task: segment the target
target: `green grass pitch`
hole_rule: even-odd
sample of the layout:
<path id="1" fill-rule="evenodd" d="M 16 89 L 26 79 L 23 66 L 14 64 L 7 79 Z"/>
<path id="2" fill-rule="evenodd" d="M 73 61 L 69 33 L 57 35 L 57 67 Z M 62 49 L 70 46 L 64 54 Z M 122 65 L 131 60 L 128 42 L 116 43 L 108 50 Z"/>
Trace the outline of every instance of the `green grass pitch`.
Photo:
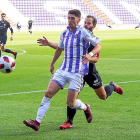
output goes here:
<path id="1" fill-rule="evenodd" d="M 124 93 L 123 95 L 119 95 L 114 92 L 108 99 L 103 101 L 98 98 L 93 90 L 86 85 L 80 93 L 79 98 L 85 103 L 90 103 L 93 116 L 92 122 L 89 125 L 86 121 L 83 111 L 78 110 L 74 119 L 74 128 L 67 130 L 59 130 L 59 125 L 63 124 L 66 118 L 66 101 L 67 89 L 59 91 L 53 98 L 48 111 L 42 121 L 41 126 L 37 133 L 23 124 L 23 120 L 35 119 L 37 111 L 43 97 L 51 76 L 49 71 L 50 63 L 53 57 L 55 50 L 45 46 L 39 46 L 36 40 L 45 36 L 51 41 L 57 43 L 59 42 L 59 38 L 60 32 L 34 32 L 31 37 L 28 32 L 14 32 L 14 41 L 10 41 L 10 35 L 8 32 L 8 39 L 6 48 L 19 52 L 16 61 L 16 68 L 12 73 L 8 74 L 0 73 L 0 140 L 140 140 L 140 112 L 139 108 L 140 102 L 140 30 L 120 30 L 98 31 L 93 32 L 103 41 L 101 43 L 102 49 L 100 53 L 100 58 L 96 66 L 104 84 L 106 85 L 112 80 L 122 87 Z M 55 70 L 58 68 L 62 60 L 61 56 L 55 64 Z M 2 55 L 13 55 L 2 52 Z"/>

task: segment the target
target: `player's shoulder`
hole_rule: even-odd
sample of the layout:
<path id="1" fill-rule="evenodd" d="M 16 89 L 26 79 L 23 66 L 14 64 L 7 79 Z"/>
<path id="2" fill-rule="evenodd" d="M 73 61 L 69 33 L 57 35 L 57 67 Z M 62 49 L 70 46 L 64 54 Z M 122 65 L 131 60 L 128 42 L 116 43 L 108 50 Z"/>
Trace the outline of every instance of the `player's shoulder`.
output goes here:
<path id="1" fill-rule="evenodd" d="M 8 24 L 10 23 L 6 20 L 5 19 L 5 23 L 9 23 Z"/>
<path id="2" fill-rule="evenodd" d="M 8 25 L 10 25 L 10 21 L 9 23 L 6 19 L 5 22 L 5 24 Z"/>
<path id="3" fill-rule="evenodd" d="M 78 30 L 85 32 L 86 32 L 90 31 L 84 28 L 84 27 L 78 26 Z"/>
<path id="4" fill-rule="evenodd" d="M 81 32 L 84 34 L 90 34 L 92 37 L 93 33 L 91 31 L 83 27 L 79 27 L 81 28 Z"/>
<path id="5" fill-rule="evenodd" d="M 61 32 L 61 34 L 65 33 L 69 31 L 69 27 L 66 28 L 66 29 Z"/>

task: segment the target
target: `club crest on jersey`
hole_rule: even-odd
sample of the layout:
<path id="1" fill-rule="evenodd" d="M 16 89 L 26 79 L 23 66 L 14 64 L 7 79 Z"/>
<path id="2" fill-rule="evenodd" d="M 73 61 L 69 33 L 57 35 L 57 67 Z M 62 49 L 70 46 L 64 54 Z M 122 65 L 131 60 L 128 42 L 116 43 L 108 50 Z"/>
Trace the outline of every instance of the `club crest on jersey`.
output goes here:
<path id="1" fill-rule="evenodd" d="M 78 36 L 78 34 L 75 34 L 74 38 L 77 38 Z"/>

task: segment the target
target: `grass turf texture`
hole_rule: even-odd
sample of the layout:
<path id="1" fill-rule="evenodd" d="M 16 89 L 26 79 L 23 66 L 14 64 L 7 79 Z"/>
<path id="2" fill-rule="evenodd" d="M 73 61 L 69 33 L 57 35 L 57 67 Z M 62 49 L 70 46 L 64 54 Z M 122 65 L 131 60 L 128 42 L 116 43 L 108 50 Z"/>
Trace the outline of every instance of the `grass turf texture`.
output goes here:
<path id="1" fill-rule="evenodd" d="M 117 94 L 114 92 L 107 100 L 103 101 L 98 98 L 92 89 L 86 86 L 82 91 L 79 96 L 82 101 L 91 105 L 91 109 L 93 114 L 93 120 L 89 125 L 86 121 L 83 111 L 78 110 L 74 120 L 74 128 L 67 130 L 59 130 L 59 125 L 62 125 L 66 117 L 66 97 L 67 89 L 62 90 L 52 98 L 50 107 L 43 120 L 39 131 L 35 132 L 31 129 L 25 126 L 22 121 L 25 119 L 35 119 L 38 108 L 51 77 L 49 70 L 50 63 L 53 57 L 55 50 L 45 46 L 40 46 L 36 43 L 38 38 L 42 38 L 43 35 L 47 37 L 51 41 L 58 43 L 60 32 L 34 32 L 31 37 L 28 32 L 16 32 L 14 35 L 14 39 L 12 42 L 8 40 L 10 36 L 8 33 L 8 39 L 6 47 L 14 51 L 17 51 L 19 55 L 17 57 L 15 70 L 9 74 L 0 73 L 0 113 L 1 111 L 0 120 L 1 125 L 0 130 L 0 139 L 3 140 L 51 140 L 76 140 L 74 139 L 85 140 L 137 140 L 140 138 L 139 107 L 140 96 L 139 95 L 140 91 L 139 87 L 140 81 L 140 34 L 140 30 L 128 30 L 116 31 L 111 30 L 109 31 L 95 31 L 95 33 L 102 41 L 101 45 L 102 49 L 100 53 L 100 58 L 96 66 L 104 84 L 108 84 L 111 80 L 117 83 L 123 88 L 124 93 L 122 96 Z M 61 56 L 55 65 L 55 71 L 58 67 L 62 60 Z M 12 55 L 2 52 L 2 55 Z M 21 54 L 23 49 L 27 53 Z M 3 95 L 6 94 L 10 94 L 15 93 L 12 95 Z M 137 81 L 135 82 L 129 82 L 127 81 Z M 41 91 L 39 92 L 31 92 L 33 91 Z M 127 82 L 125 83 L 118 83 L 120 82 Z M 22 93 L 24 94 L 17 94 Z"/>

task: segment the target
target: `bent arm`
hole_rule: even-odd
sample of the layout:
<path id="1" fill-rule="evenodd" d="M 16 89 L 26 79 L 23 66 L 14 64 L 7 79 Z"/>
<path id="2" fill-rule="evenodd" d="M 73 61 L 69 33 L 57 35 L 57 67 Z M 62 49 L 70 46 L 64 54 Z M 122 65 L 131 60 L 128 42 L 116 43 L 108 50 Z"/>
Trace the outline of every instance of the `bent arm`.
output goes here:
<path id="1" fill-rule="evenodd" d="M 9 28 L 11 32 L 11 36 L 10 40 L 12 41 L 13 39 L 13 29 L 10 25 L 9 23 Z"/>
<path id="2" fill-rule="evenodd" d="M 89 60 L 89 63 L 96 63 L 98 60 L 98 58 L 94 56 L 90 58 L 92 59 Z"/>
<path id="3" fill-rule="evenodd" d="M 55 65 L 54 64 L 61 54 L 62 53 L 62 49 L 58 47 L 55 52 L 53 59 L 51 63 L 51 65 Z"/>
<path id="4" fill-rule="evenodd" d="M 101 47 L 101 46 L 98 42 L 92 51 L 90 51 L 94 54 L 93 55 L 98 53 L 99 51 L 100 53 Z M 90 54 L 90 53 L 89 52 L 89 54 Z"/>
<path id="5" fill-rule="evenodd" d="M 63 50 L 64 49 L 62 49 L 58 47 L 55 52 L 52 62 L 51 61 L 50 71 L 53 75 L 54 72 L 54 65 L 57 60 L 61 54 Z"/>
<path id="6" fill-rule="evenodd" d="M 98 62 L 99 57 L 99 53 L 96 54 L 92 57 L 90 58 L 89 63 L 94 63 Z"/>

